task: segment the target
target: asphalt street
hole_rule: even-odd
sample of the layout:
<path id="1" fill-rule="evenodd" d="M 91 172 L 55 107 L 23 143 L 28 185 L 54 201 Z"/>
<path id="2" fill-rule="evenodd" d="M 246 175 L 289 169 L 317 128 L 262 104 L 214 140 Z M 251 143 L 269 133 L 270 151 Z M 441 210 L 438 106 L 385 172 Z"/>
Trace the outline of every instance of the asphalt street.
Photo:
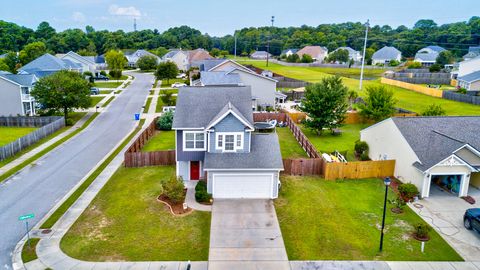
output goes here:
<path id="1" fill-rule="evenodd" d="M 25 224 L 17 219 L 20 215 L 35 213 L 35 218 L 29 220 L 31 225 L 35 224 L 62 198 L 108 153 L 124 138 L 135 125 L 134 114 L 142 111 L 142 107 L 154 80 L 152 75 L 140 73 L 132 73 L 136 78 L 132 84 L 113 100 L 107 110 L 103 112 L 83 131 L 62 145 L 47 154 L 37 161 L 35 165 L 26 167 L 16 175 L 0 184 L 0 269 L 11 269 L 11 253 L 17 243 L 25 234 Z"/>

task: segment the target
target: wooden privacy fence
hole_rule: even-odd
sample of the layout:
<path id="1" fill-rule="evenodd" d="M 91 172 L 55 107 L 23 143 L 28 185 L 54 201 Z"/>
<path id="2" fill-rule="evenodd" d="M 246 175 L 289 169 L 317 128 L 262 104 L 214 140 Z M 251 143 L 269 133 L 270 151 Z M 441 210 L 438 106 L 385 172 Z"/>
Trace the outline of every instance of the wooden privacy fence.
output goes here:
<path id="1" fill-rule="evenodd" d="M 335 162 L 329 163 L 325 163 L 323 167 L 324 169 L 323 175 L 325 179 L 329 180 L 340 179 L 358 179 L 380 177 L 393 176 L 395 167 L 395 160 L 382 160 L 380 161 L 359 161 L 344 163 Z"/>
<path id="2" fill-rule="evenodd" d="M 396 86 L 410 90 L 421 93 L 427 95 L 441 98 L 443 94 L 443 91 L 438 89 L 425 87 L 425 86 L 408 83 L 396 80 L 394 80 L 382 77 L 381 79 L 381 83 Z"/>
<path id="3" fill-rule="evenodd" d="M 0 126 L 27 127 L 39 127 L 38 129 L 4 146 L 0 147 L 0 160 L 3 160 L 14 155 L 19 152 L 31 145 L 53 133 L 61 128 L 65 126 L 64 118 L 59 116 L 52 116 L 48 117 L 0 117 Z"/>
<path id="4" fill-rule="evenodd" d="M 284 171 L 281 173 L 291 175 L 303 176 L 308 175 L 323 175 L 324 167 L 325 163 L 322 158 L 314 158 L 310 159 L 283 159 Z"/>
<path id="5" fill-rule="evenodd" d="M 157 118 L 155 118 L 149 125 L 137 138 L 130 146 L 127 150 L 124 155 L 124 163 L 125 167 L 140 167 L 149 166 L 172 165 L 176 164 L 175 150 L 145 152 L 141 152 L 141 150 L 148 140 L 152 138 L 155 135 Z"/>

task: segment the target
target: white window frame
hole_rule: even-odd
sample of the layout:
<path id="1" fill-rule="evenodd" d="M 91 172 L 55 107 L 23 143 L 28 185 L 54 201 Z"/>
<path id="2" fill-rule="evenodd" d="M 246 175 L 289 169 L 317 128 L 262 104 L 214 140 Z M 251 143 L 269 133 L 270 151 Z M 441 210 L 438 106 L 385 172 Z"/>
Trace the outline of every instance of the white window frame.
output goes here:
<path id="1" fill-rule="evenodd" d="M 207 136 L 206 132 L 202 131 L 183 131 L 183 151 L 206 151 L 207 147 Z M 188 134 L 194 134 L 194 148 L 187 148 L 186 145 L 186 135 Z M 199 134 L 203 134 L 204 136 L 204 143 L 203 148 L 196 148 L 196 135 Z"/>
<path id="2" fill-rule="evenodd" d="M 215 148 L 216 150 L 220 150 L 223 152 L 235 152 L 239 150 L 243 150 L 244 148 L 244 139 L 245 137 L 243 132 L 217 132 L 215 138 Z M 226 150 L 225 147 L 226 143 L 225 136 L 227 135 L 233 135 L 234 137 L 234 142 L 233 140 L 234 145 L 234 149 L 232 150 Z M 241 144 L 239 147 L 237 144 L 237 137 L 240 136 Z M 220 135 L 222 138 L 222 144 L 220 147 L 218 143 Z"/>

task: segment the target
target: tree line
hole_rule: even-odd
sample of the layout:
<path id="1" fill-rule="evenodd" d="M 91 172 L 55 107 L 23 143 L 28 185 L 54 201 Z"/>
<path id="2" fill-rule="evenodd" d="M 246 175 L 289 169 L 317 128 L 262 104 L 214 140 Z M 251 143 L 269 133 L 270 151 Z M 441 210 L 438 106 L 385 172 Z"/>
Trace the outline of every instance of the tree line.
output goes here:
<path id="1" fill-rule="evenodd" d="M 161 33 L 156 29 L 150 29 L 128 32 L 121 30 L 114 31 L 102 30 L 97 30 L 87 25 L 85 29 L 69 29 L 58 32 L 46 22 L 41 22 L 35 30 L 12 23 L 0 20 L 0 54 L 11 52 L 20 52 L 29 44 L 36 42 L 43 42 L 46 51 L 54 53 L 65 53 L 69 51 L 74 51 L 84 55 L 93 55 L 102 54 L 113 49 L 146 49 L 161 55 L 171 48 L 193 49 L 200 48 L 211 50 L 215 48 L 222 52 L 234 53 L 235 47 L 235 36 L 237 40 L 237 55 L 246 55 L 255 50 L 266 50 L 268 40 L 270 52 L 275 55 L 279 55 L 284 48 L 300 48 L 307 45 L 320 45 L 325 46 L 331 51 L 342 46 L 348 46 L 359 51 L 363 48 L 365 25 L 359 22 L 349 22 L 337 24 L 323 24 L 316 26 L 284 27 L 252 27 L 236 30 L 233 35 L 228 35 L 221 37 L 213 37 L 196 29 L 186 26 L 173 27 Z M 397 47 L 405 57 L 412 57 L 421 48 L 433 44 L 441 46 L 451 51 L 455 56 L 459 57 L 465 54 L 470 46 L 480 45 L 480 17 L 476 16 L 464 21 L 439 25 L 432 20 L 419 20 L 411 29 L 403 25 L 393 28 L 387 25 L 375 25 L 370 27 L 367 46 L 374 51 L 386 45 Z"/>

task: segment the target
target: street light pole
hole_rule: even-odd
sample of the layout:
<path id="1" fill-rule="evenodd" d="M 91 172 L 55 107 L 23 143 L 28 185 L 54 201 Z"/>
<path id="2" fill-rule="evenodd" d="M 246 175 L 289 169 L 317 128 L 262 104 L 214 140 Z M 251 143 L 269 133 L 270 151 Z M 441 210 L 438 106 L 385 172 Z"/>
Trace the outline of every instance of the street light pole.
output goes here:
<path id="1" fill-rule="evenodd" d="M 385 224 L 386 210 L 386 206 L 388 191 L 388 186 L 390 185 L 391 181 L 389 177 L 387 177 L 384 179 L 385 189 L 384 206 L 383 211 L 383 215 L 381 231 L 380 246 L 379 250 L 382 251 L 383 247 L 384 230 Z"/>
<path id="2" fill-rule="evenodd" d="M 364 69 L 365 62 L 366 50 L 368 34 L 369 22 L 369 20 L 368 19 L 365 25 L 366 26 L 365 35 L 364 44 L 363 53 L 362 62 L 361 71 L 360 80 L 359 89 L 362 90 L 363 79 Z"/>

